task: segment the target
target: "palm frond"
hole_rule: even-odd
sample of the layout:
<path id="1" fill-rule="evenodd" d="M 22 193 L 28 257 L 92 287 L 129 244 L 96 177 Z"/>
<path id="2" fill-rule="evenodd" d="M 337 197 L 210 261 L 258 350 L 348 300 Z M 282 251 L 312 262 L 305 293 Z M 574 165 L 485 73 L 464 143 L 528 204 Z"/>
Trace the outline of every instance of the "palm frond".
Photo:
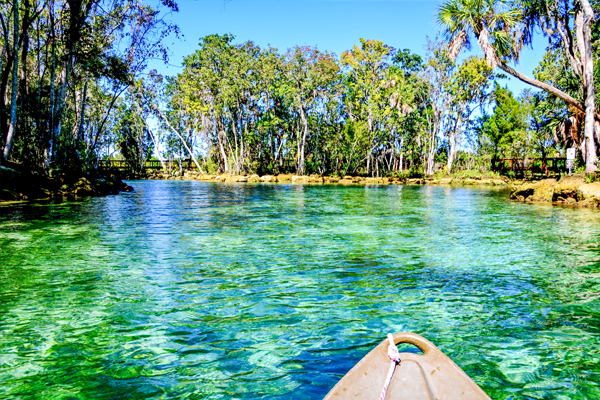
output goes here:
<path id="1" fill-rule="evenodd" d="M 504 57 L 508 56 L 512 56 L 514 51 L 513 44 L 514 44 L 510 32 L 500 31 L 492 32 L 493 44 L 496 54 Z"/>
<path id="2" fill-rule="evenodd" d="M 455 32 L 457 28 L 457 24 L 456 17 L 461 13 L 460 4 L 460 0 L 450 0 L 440 6 L 438 13 L 437 22 L 440 27 L 445 31 L 449 33 Z"/>

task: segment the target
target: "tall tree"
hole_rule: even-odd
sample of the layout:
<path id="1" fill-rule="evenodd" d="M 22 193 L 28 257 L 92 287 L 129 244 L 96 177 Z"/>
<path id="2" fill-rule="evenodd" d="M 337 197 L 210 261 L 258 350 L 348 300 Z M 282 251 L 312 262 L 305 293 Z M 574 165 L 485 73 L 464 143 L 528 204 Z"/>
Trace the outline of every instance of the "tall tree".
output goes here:
<path id="1" fill-rule="evenodd" d="M 487 90 L 493 77 L 492 68 L 482 59 L 478 57 L 470 57 L 460 64 L 449 81 L 446 89 L 450 99 L 450 106 L 447 117 L 447 122 L 444 131 L 444 133 L 448 141 L 448 149 L 447 170 L 451 172 L 458 149 L 460 133 L 462 129 L 469 121 L 474 110 L 483 105 L 488 94 Z"/>
<path id="2" fill-rule="evenodd" d="M 438 40 L 428 42 L 427 48 L 428 52 L 424 70 L 420 73 L 421 88 L 417 93 L 423 124 L 421 144 L 423 155 L 423 164 L 426 175 L 434 175 L 435 158 L 438 148 L 438 139 L 442 131 L 444 120 L 449 110 L 453 100 L 451 93 L 447 90 L 454 75 L 456 67 L 454 61 L 450 59 L 445 49 L 445 43 Z"/>
<path id="3" fill-rule="evenodd" d="M 19 59 L 18 55 L 19 49 L 19 5 L 18 0 L 14 0 L 13 8 L 14 12 L 13 20 L 14 24 L 13 33 L 13 58 L 12 75 L 11 96 L 10 121 L 8 131 L 2 155 L 4 159 L 8 159 L 11 149 L 16 127 L 17 111 L 18 72 Z M 4 39 L 8 41 L 8 37 Z"/>
<path id="4" fill-rule="evenodd" d="M 503 87 L 496 83 L 493 93 L 494 103 L 494 109 L 492 115 L 481 120 L 481 143 L 487 152 L 491 155 L 493 162 L 502 156 L 510 158 L 520 158 L 528 156 L 531 149 L 531 140 L 528 129 L 528 116 L 530 115 L 527 104 L 524 104 L 514 97 L 511 91 L 507 87 Z"/>
<path id="5" fill-rule="evenodd" d="M 379 131 L 383 111 L 382 102 L 385 97 L 384 88 L 380 85 L 384 79 L 393 49 L 378 40 L 367 40 L 360 38 L 361 47 L 353 46 L 352 50 L 344 52 L 341 57 L 341 64 L 349 69 L 349 78 L 347 82 L 349 93 L 347 97 L 347 112 L 353 122 L 357 124 L 358 129 L 365 131 L 365 149 L 366 171 L 367 175 L 373 175 L 373 151 L 380 145 L 377 135 Z"/>
<path id="6" fill-rule="evenodd" d="M 302 129 L 298 132 L 297 141 L 297 172 L 302 176 L 305 172 L 305 161 L 306 145 L 309 134 L 309 113 L 319 107 L 319 100 L 325 100 L 325 93 L 335 84 L 338 77 L 339 68 L 333 55 L 326 52 L 321 52 L 315 48 L 298 46 L 288 51 L 284 68 L 285 73 L 289 82 L 288 93 L 293 99 L 294 105 L 298 112 Z"/>

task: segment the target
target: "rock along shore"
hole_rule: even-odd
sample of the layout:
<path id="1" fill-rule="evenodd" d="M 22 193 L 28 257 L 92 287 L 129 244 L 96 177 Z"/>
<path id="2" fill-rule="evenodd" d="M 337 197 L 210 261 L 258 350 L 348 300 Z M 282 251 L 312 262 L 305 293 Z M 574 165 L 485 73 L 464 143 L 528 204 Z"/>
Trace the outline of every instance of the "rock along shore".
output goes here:
<path id="1" fill-rule="evenodd" d="M 78 197 L 101 196 L 116 194 L 123 192 L 133 191 L 132 187 L 123 182 L 121 178 L 113 175 L 105 176 L 96 176 L 92 175 L 82 176 L 71 176 L 63 174 L 56 177 L 49 177 L 29 172 L 22 172 L 6 167 L 0 166 L 0 201 L 38 200 L 68 197 Z"/>
<path id="2" fill-rule="evenodd" d="M 484 176 L 467 178 L 448 177 L 442 178 L 370 177 L 350 176 L 338 177 L 314 175 L 295 175 L 291 174 L 263 175 L 202 174 L 197 171 L 185 171 L 182 175 L 165 172 L 150 172 L 143 174 L 124 174 L 120 175 L 73 177 L 62 175 L 52 178 L 19 171 L 0 166 L 0 201 L 36 200 L 66 197 L 101 196 L 133 191 L 132 187 L 123 182 L 122 179 L 192 180 L 208 182 L 241 183 L 268 183 L 327 184 L 354 185 L 425 185 L 511 187 L 510 200 L 532 203 L 548 203 L 578 207 L 600 208 L 600 182 L 587 183 L 582 175 L 564 176 L 558 180 L 548 179 L 532 182 L 511 180 L 507 178 L 488 177 Z"/>
<path id="3" fill-rule="evenodd" d="M 185 180 L 195 180 L 209 182 L 228 182 L 233 183 L 237 182 L 248 183 L 287 183 L 310 184 L 330 184 L 353 185 L 432 185 L 455 185 L 460 186 L 475 185 L 498 186 L 507 186 L 511 182 L 507 179 L 485 177 L 471 178 L 450 178 L 434 179 L 430 178 L 368 177 L 351 176 L 337 177 L 314 175 L 294 175 L 290 174 L 268 175 L 261 176 L 257 175 L 203 174 L 196 171 L 185 171 L 183 175 L 171 175 L 165 172 L 155 172 L 139 175 L 129 175 L 124 179 L 154 179 Z"/>
<path id="4" fill-rule="evenodd" d="M 565 205 L 577 207 L 583 207 L 600 208 L 600 182 L 586 183 L 585 178 L 580 175 L 574 175 L 572 176 L 563 176 L 559 180 L 551 179 L 547 179 L 535 182 L 524 183 L 513 187 L 510 196 L 512 200 L 524 202 L 547 203 L 551 203 L 557 205 Z"/>

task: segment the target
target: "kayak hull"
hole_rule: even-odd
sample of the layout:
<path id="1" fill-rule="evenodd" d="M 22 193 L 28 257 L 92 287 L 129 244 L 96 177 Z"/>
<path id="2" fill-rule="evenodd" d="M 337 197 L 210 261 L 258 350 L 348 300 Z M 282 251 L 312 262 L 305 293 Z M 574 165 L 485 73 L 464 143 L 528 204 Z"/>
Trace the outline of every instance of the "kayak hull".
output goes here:
<path id="1" fill-rule="evenodd" d="M 385 399 L 392 400 L 490 400 L 489 396 L 459 367 L 433 344 L 421 336 L 411 333 L 398 333 L 393 336 L 396 344 L 407 343 L 417 346 L 424 354 L 400 353 L 401 362 L 397 365 Z M 346 374 L 327 395 L 324 400 L 339 400 L 343 399 L 364 400 L 379 400 L 391 362 L 387 352 L 389 342 L 385 340 L 369 353 Z"/>

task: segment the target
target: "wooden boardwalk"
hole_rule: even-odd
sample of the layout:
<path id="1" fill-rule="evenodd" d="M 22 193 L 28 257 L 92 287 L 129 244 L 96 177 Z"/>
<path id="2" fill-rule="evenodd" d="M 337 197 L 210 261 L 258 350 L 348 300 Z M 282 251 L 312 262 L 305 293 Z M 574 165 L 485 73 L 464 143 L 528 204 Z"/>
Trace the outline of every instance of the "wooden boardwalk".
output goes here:
<path id="1" fill-rule="evenodd" d="M 100 160 L 98 163 L 98 169 L 103 170 L 127 170 L 129 171 L 134 169 L 151 170 L 163 170 L 162 163 L 158 160 L 146 160 L 143 165 L 143 169 L 138 165 L 132 166 L 132 163 L 126 160 L 118 160 L 112 159 L 110 160 Z M 192 159 L 184 159 L 182 160 L 166 160 L 165 164 L 168 169 L 179 169 L 179 162 L 181 161 L 182 167 L 185 170 L 189 170 L 195 167 Z"/>
<path id="2" fill-rule="evenodd" d="M 524 176 L 544 176 L 549 177 L 567 173 L 566 158 L 562 157 L 552 157 L 550 158 L 533 158 L 523 159 L 511 158 L 498 159 L 492 162 L 492 171 L 505 174 L 511 171 L 517 175 Z M 142 168 L 138 165 L 133 166 L 128 160 L 100 160 L 97 167 L 101 170 L 115 170 L 126 171 L 139 170 L 162 170 L 162 163 L 158 160 L 146 160 Z M 181 162 L 183 170 L 191 170 L 195 168 L 192 158 L 180 160 L 166 160 L 165 164 L 168 170 L 179 169 L 179 162 Z"/>
<path id="3" fill-rule="evenodd" d="M 566 157 L 553 157 L 549 158 L 533 158 L 519 159 L 515 158 L 511 159 L 499 159 L 492 162 L 492 170 L 496 172 L 505 173 L 512 170 L 515 174 L 524 176 L 529 175 L 529 176 L 540 175 L 548 177 L 563 174 L 567 172 L 566 161 Z"/>

